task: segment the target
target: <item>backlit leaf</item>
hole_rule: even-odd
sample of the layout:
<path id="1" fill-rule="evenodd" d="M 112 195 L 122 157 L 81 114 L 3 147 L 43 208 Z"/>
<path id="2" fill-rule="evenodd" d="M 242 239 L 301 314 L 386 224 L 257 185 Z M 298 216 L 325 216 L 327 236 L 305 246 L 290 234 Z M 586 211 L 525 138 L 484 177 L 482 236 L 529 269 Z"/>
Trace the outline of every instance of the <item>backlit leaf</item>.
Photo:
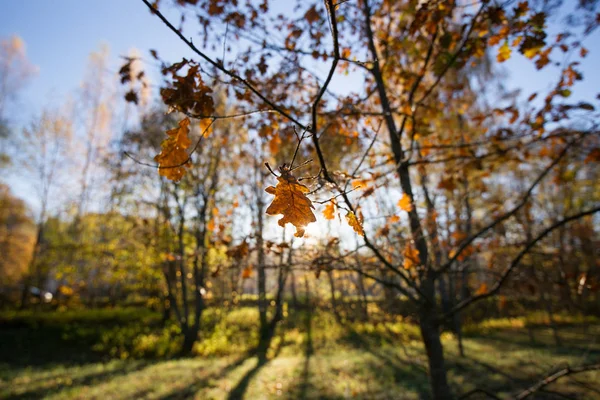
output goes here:
<path id="1" fill-rule="evenodd" d="M 279 219 L 278 224 L 283 227 L 287 223 L 292 223 L 296 228 L 295 237 L 303 237 L 305 230 L 305 226 L 312 222 L 317 221 L 311 209 L 314 209 L 311 200 L 307 198 L 305 194 L 309 192 L 308 188 L 298 182 L 295 178 L 288 174 L 286 177 L 281 176 L 277 178 L 279 182 L 276 187 L 270 186 L 265 189 L 267 193 L 275 195 L 273 201 L 266 211 L 267 215 L 274 215 L 283 214 L 283 218 Z"/>
<path id="2" fill-rule="evenodd" d="M 404 259 L 403 266 L 406 269 L 410 269 L 420 264 L 419 251 L 415 248 L 411 244 L 407 242 L 406 246 L 403 252 Z"/>
<path id="3" fill-rule="evenodd" d="M 349 225 L 353 228 L 355 232 L 361 236 L 364 236 L 364 231 L 361 223 L 354 212 L 350 211 L 346 214 L 346 218 Z"/>
<path id="4" fill-rule="evenodd" d="M 162 152 L 153 159 L 159 164 L 159 175 L 164 176 L 169 179 L 176 182 L 180 180 L 185 175 L 186 167 L 190 168 L 191 162 L 186 149 L 191 145 L 191 141 L 188 136 L 189 132 L 189 127 L 190 121 L 188 117 L 179 122 L 179 127 L 167 131 L 168 138 L 161 143 Z"/>
<path id="5" fill-rule="evenodd" d="M 330 201 L 325 208 L 323 212 L 324 217 L 328 220 L 333 220 L 335 217 L 335 203 L 332 201 Z"/>
<path id="6" fill-rule="evenodd" d="M 501 63 L 509 59 L 511 55 L 512 50 L 509 46 L 508 42 L 505 42 L 499 49 L 497 57 L 497 61 Z"/>
<path id="7" fill-rule="evenodd" d="M 403 193 L 402 198 L 397 202 L 398 207 L 407 212 L 409 212 L 412 210 L 412 206 L 410 198 L 406 193 Z"/>

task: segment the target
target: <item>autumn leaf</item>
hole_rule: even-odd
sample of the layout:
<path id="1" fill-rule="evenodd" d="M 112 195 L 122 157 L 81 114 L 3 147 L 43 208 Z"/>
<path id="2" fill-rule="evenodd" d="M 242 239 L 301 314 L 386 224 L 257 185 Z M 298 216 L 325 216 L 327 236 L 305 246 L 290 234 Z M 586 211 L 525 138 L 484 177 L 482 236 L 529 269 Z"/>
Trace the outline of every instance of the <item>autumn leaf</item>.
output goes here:
<path id="1" fill-rule="evenodd" d="M 406 193 L 403 193 L 402 197 L 398 202 L 397 204 L 399 208 L 407 212 L 413 211 L 412 210 L 412 206 L 410 198 Z"/>
<path id="2" fill-rule="evenodd" d="M 359 221 L 359 220 L 354 212 L 350 211 L 345 216 L 349 225 L 353 228 L 355 232 L 361 236 L 364 236 L 364 232 L 361 221 Z"/>
<path id="3" fill-rule="evenodd" d="M 169 179 L 176 182 L 180 180 L 186 173 L 185 167 L 190 167 L 191 163 L 189 156 L 186 150 L 192 143 L 188 136 L 189 132 L 189 127 L 190 121 L 188 117 L 179 122 L 179 127 L 167 131 L 168 138 L 161 143 L 162 152 L 153 159 L 159 164 L 159 175 L 164 176 Z"/>
<path id="4" fill-rule="evenodd" d="M 419 251 L 415 248 L 409 243 L 407 243 L 405 249 L 403 250 L 403 254 L 404 258 L 403 267 L 408 270 L 420 264 Z"/>
<path id="5" fill-rule="evenodd" d="M 316 22 L 320 19 L 319 14 L 316 9 L 315 6 L 313 6 L 305 13 L 304 17 L 311 25 Z"/>
<path id="6" fill-rule="evenodd" d="M 588 164 L 593 162 L 598 163 L 600 163 L 600 148 L 596 147 L 589 152 L 584 161 L 584 163 Z"/>
<path id="7" fill-rule="evenodd" d="M 335 217 L 335 205 L 334 201 L 330 201 L 325 208 L 323 212 L 325 219 L 329 220 L 333 220 Z"/>
<path id="8" fill-rule="evenodd" d="M 456 185 L 453 177 L 450 177 L 448 178 L 441 179 L 438 185 L 439 190 L 440 189 L 444 189 L 449 191 L 453 191 L 456 187 Z"/>
<path id="9" fill-rule="evenodd" d="M 185 113 L 193 113 L 197 116 L 202 116 L 206 117 L 214 114 L 214 102 L 211 95 L 213 90 L 205 85 L 199 72 L 199 65 L 194 65 L 189 68 L 186 77 L 177 76 L 177 71 L 189 62 L 185 59 L 181 63 L 177 63 L 163 70 L 163 74 L 170 72 L 173 76 L 173 81 L 170 87 L 163 88 L 160 92 L 164 103 L 176 110 Z"/>
<path id="10" fill-rule="evenodd" d="M 242 274 L 242 279 L 247 279 L 251 277 L 253 269 L 251 265 L 243 269 Z"/>
<path id="11" fill-rule="evenodd" d="M 236 246 L 230 249 L 226 252 L 227 256 L 236 260 L 239 261 L 246 257 L 249 253 L 250 249 L 248 244 L 246 240 L 243 241 L 243 242 Z"/>
<path id="12" fill-rule="evenodd" d="M 396 223 L 400 221 L 400 217 L 395 215 L 393 216 L 392 216 L 388 219 L 388 223 L 392 224 L 395 223 Z"/>
<path id="13" fill-rule="evenodd" d="M 499 49 L 497 57 L 497 61 L 501 63 L 509 59 L 511 55 L 512 50 L 509 46 L 508 42 L 505 42 Z"/>
<path id="14" fill-rule="evenodd" d="M 488 288 L 486 283 L 482 283 L 477 290 L 475 294 L 477 296 L 486 294 L 488 292 Z"/>
<path id="15" fill-rule="evenodd" d="M 306 197 L 305 193 L 310 192 L 307 187 L 299 183 L 295 178 L 288 174 L 287 178 L 282 176 L 278 177 L 279 182 L 276 187 L 270 186 L 266 188 L 266 192 L 276 196 L 273 201 L 266 211 L 267 215 L 274 215 L 283 214 L 283 218 L 279 219 L 278 224 L 283 227 L 288 223 L 292 223 L 296 228 L 295 237 L 302 237 L 305 231 L 304 227 L 310 223 L 317 221 L 311 209 L 314 209 L 311 200 Z"/>

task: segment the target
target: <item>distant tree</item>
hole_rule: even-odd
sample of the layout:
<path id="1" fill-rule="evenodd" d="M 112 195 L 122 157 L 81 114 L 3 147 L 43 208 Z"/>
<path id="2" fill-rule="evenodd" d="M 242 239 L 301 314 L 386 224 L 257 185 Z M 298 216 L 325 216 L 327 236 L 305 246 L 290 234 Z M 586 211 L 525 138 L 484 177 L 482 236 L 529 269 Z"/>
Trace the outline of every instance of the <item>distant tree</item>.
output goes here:
<path id="1" fill-rule="evenodd" d="M 32 190 L 37 195 L 36 236 L 33 255 L 27 272 L 24 278 L 24 285 L 22 305 L 26 304 L 27 294 L 31 285 L 43 286 L 47 278 L 47 271 L 44 265 L 43 254 L 46 249 L 45 236 L 45 226 L 49 213 L 50 206 L 55 204 L 56 198 L 57 183 L 68 166 L 67 157 L 69 152 L 72 135 L 72 122 L 57 111 L 43 111 L 40 117 L 35 119 L 28 127 L 24 128 L 17 145 L 18 149 L 14 157 L 20 171 L 25 172 L 22 176 L 27 178 L 29 183 L 33 186 Z"/>
<path id="2" fill-rule="evenodd" d="M 0 39 L 0 167 L 10 161 L 5 147 L 10 134 L 8 117 L 7 112 L 9 103 L 15 100 L 18 94 L 37 72 L 37 67 L 32 64 L 27 57 L 24 40 L 16 35 L 9 38 L 4 38 Z"/>
<path id="3" fill-rule="evenodd" d="M 35 224 L 24 201 L 15 197 L 6 185 L 0 183 L 0 255 L 0 280 L 4 288 L 7 289 L 19 283 L 24 275 L 27 271 L 33 252 L 35 237 Z M 0 302 L 5 300 L 6 293 L 1 294 Z"/>

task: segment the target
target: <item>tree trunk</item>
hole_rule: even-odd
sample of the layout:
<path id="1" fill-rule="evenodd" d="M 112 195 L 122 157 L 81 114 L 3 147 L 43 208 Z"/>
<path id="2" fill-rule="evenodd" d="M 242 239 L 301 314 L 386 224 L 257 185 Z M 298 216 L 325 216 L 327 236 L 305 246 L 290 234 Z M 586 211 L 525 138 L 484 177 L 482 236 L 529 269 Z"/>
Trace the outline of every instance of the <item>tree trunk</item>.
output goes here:
<path id="1" fill-rule="evenodd" d="M 439 329 L 439 324 L 435 321 L 432 307 L 422 306 L 419 313 L 420 319 L 420 330 L 422 338 L 426 351 L 428 360 L 430 385 L 432 390 L 434 400 L 452 399 L 452 397 L 448 383 L 444 358 L 444 354 Z"/>
<path id="2" fill-rule="evenodd" d="M 328 270 L 327 273 L 329 284 L 330 285 L 331 301 L 332 310 L 336 320 L 339 323 L 343 322 L 342 321 L 341 315 L 339 313 L 337 301 L 336 296 L 336 291 L 335 284 L 331 270 Z"/>

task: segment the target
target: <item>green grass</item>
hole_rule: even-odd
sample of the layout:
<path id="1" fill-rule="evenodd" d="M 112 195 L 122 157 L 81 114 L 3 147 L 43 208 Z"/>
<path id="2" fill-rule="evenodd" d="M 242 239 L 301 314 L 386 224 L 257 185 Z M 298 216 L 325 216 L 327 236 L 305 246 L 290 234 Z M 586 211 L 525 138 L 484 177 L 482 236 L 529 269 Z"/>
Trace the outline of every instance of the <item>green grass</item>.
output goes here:
<path id="1" fill-rule="evenodd" d="M 271 348 L 269 361 L 262 364 L 247 352 L 256 342 L 257 312 L 250 307 L 230 311 L 210 309 L 204 316 L 203 338 L 195 348 L 196 358 L 169 359 L 180 343 L 175 326 L 160 327 L 160 317 L 150 312 L 131 309 L 102 310 L 36 315 L 32 313 L 0 314 L 0 398 L 21 399 L 47 398 L 52 399 L 180 399 L 185 398 L 208 399 L 242 398 L 251 399 L 338 399 L 353 398 L 376 399 L 410 399 L 429 398 L 425 355 L 415 326 L 400 320 L 387 324 L 347 323 L 340 326 L 331 314 L 323 311 L 293 313 L 284 320 Z M 543 318 L 534 314 L 524 320 L 512 319 L 489 321 L 465 327 L 465 357 L 458 357 L 456 341 L 449 332 L 443 335 L 451 384 L 456 394 L 480 387 L 505 397 L 535 382 L 546 372 L 566 365 L 600 361 L 600 324 L 597 319 L 563 315 L 558 318 L 562 346 L 555 346 L 552 331 L 545 326 Z M 565 378 L 547 388 L 569 398 L 584 399 L 600 399 L 600 371 Z M 535 343 L 523 327 L 529 325 L 534 335 Z M 538 398 L 562 398 L 548 392 Z M 42 357 L 35 352 L 46 349 Z"/>

